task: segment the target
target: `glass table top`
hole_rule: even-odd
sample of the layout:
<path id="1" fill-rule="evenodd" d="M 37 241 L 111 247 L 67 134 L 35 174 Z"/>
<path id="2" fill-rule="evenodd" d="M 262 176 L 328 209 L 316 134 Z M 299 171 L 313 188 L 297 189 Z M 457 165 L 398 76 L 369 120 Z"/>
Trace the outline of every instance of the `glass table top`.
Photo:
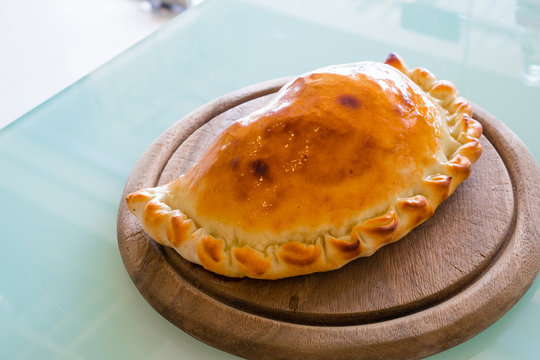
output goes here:
<path id="1" fill-rule="evenodd" d="M 410 66 L 425 66 L 442 79 L 450 79 L 465 97 L 496 115 L 524 141 L 538 162 L 540 158 L 540 87 L 537 80 L 540 63 L 540 4 L 536 1 L 401 1 L 223 1 L 209 0 L 181 15 L 143 41 L 1 130 L 0 138 L 0 359 L 230 359 L 237 358 L 200 342 L 175 327 L 153 310 L 136 290 L 122 264 L 117 245 L 116 218 L 123 187 L 134 164 L 155 138 L 181 117 L 216 97 L 257 82 L 298 74 L 326 65 L 367 60 L 382 61 L 392 51 L 399 53 Z M 540 352 L 540 295 L 538 278 L 522 299 L 496 323 L 467 342 L 431 357 L 435 359 L 537 359 Z"/>

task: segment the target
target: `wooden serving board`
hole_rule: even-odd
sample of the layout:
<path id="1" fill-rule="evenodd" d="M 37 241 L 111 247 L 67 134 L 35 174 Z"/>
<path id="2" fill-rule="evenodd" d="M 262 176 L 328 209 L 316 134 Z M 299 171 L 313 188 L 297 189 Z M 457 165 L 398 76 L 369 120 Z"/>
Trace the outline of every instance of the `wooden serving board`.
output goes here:
<path id="1" fill-rule="evenodd" d="M 338 270 L 275 281 L 229 278 L 217 275 L 186 261 L 172 249 L 162 247 L 148 237 L 126 207 L 124 199 L 127 194 L 142 188 L 170 182 L 190 168 L 218 133 L 236 120 L 265 104 L 284 83 L 284 78 L 244 89 L 211 102 L 174 124 L 146 151 L 135 167 L 126 185 L 118 214 L 118 242 L 126 269 L 142 295 L 164 317 L 189 334 L 215 347 L 246 358 L 265 359 L 420 358 L 454 346 L 470 338 L 493 323 L 515 304 L 533 282 L 540 268 L 540 172 L 534 160 L 520 140 L 504 125 L 484 110 L 474 106 L 474 116 L 484 126 L 483 155 L 473 167 L 472 175 L 437 210 L 434 216 L 397 243 L 384 247 L 371 257 L 359 259 Z"/>

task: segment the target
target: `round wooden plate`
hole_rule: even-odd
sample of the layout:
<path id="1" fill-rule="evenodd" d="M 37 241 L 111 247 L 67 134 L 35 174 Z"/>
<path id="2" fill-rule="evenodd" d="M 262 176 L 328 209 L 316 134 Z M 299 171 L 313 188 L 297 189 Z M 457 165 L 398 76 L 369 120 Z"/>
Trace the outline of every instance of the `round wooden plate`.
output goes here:
<path id="1" fill-rule="evenodd" d="M 261 359 L 340 358 L 419 358 L 438 352 L 463 342 L 495 322 L 520 298 L 533 282 L 540 268 L 540 172 L 534 160 L 523 144 L 509 129 L 487 112 L 475 106 L 473 115 L 484 126 L 483 155 L 473 167 L 472 175 L 437 210 L 434 216 L 397 243 L 384 247 L 371 257 L 359 259 L 338 270 L 275 281 L 228 278 L 214 274 L 186 261 L 172 249 L 162 247 L 148 237 L 126 207 L 124 199 L 127 194 L 142 188 L 170 182 L 190 168 L 218 133 L 234 121 L 265 104 L 284 83 L 286 79 L 278 79 L 241 90 L 218 99 L 202 107 L 174 124 L 144 153 L 127 181 L 118 215 L 118 243 L 126 269 L 142 295 L 164 317 L 189 334 L 215 347 L 243 357 Z"/>

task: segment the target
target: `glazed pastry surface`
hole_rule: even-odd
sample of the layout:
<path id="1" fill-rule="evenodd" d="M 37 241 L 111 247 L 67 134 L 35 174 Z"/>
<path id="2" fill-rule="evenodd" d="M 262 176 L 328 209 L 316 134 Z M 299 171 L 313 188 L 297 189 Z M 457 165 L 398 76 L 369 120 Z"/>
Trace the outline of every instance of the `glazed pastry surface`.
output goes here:
<path id="1" fill-rule="evenodd" d="M 156 241 L 174 248 L 188 260 L 200 264 L 209 270 L 228 276 L 273 279 L 335 269 L 358 257 L 370 255 L 383 245 L 396 241 L 433 214 L 436 207 L 453 192 L 456 186 L 468 177 L 471 165 L 480 155 L 481 126 L 471 118 L 470 105 L 448 81 L 437 81 L 426 69 L 409 70 L 397 55 L 391 54 L 385 63 L 365 62 L 327 67 L 303 75 L 286 84 L 267 106 L 237 121 L 218 136 L 195 166 L 178 179 L 165 186 L 141 190 L 128 196 L 127 203 L 133 214 L 138 217 L 145 231 Z"/>

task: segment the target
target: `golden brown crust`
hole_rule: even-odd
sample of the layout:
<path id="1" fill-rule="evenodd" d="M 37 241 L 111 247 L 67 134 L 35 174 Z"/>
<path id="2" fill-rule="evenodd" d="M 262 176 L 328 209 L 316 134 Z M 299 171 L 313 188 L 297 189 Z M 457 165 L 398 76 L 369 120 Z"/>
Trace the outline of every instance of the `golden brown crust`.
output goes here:
<path id="1" fill-rule="evenodd" d="M 258 252 L 247 246 L 240 248 L 233 248 L 233 256 L 237 263 L 237 265 L 240 271 L 251 277 L 259 277 L 267 272 L 271 265 L 271 260 L 266 257 L 262 254 Z"/>
<path id="2" fill-rule="evenodd" d="M 192 227 L 192 222 L 188 221 L 186 215 L 179 212 L 170 217 L 169 222 L 168 220 L 166 231 L 167 237 L 172 246 L 176 248 L 189 238 L 190 230 Z"/>
<path id="3" fill-rule="evenodd" d="M 347 68 L 333 67 L 310 73 L 296 79 L 284 87 L 274 102 L 256 114 L 233 125 L 222 134 L 208 152 L 214 162 L 202 161 L 184 176 L 168 185 L 139 191 L 127 196 L 128 209 L 138 217 L 147 233 L 159 243 L 175 248 L 185 258 L 217 273 L 229 276 L 274 279 L 336 269 L 359 257 L 370 255 L 382 246 L 400 239 L 416 226 L 432 216 L 435 210 L 470 174 L 471 166 L 481 154 L 481 125 L 473 119 L 470 103 L 461 97 L 452 83 L 436 79 L 428 70 L 420 68 L 410 70 L 398 55 L 392 53 L 385 62 L 401 72 L 416 88 L 408 86 L 407 94 L 400 97 L 374 98 L 377 84 L 368 82 L 358 73 L 373 71 L 375 77 L 385 72 L 394 77 L 397 72 L 381 65 L 362 64 Z M 366 112 L 375 120 L 381 110 L 379 119 L 393 119 L 406 128 L 371 127 Z M 342 122 L 321 122 L 316 113 L 298 113 L 299 109 L 317 108 L 331 104 L 321 108 L 327 120 L 330 113 Z M 223 184 L 224 176 L 232 176 L 231 186 L 217 194 L 210 179 Z M 415 133 L 405 147 L 395 140 L 404 134 L 404 130 Z M 341 82 L 330 90 L 311 85 L 334 81 Z M 410 118 L 410 106 L 422 112 L 422 117 Z M 301 102 L 299 107 L 279 106 L 281 102 Z M 268 148 L 252 139 L 266 139 L 272 146 Z M 306 151 L 307 145 L 320 147 L 314 152 Z M 229 203 L 239 204 L 223 215 Z M 312 102 L 323 97 L 336 102 Z M 336 149 L 341 157 L 325 154 Z M 340 75 L 347 71 L 353 71 L 349 79 Z M 257 153 L 257 157 L 244 156 L 242 152 Z M 358 193 L 348 191 L 355 186 L 361 188 Z M 234 218 L 237 225 L 230 225 L 228 216 Z M 370 182 L 360 174 L 372 174 Z M 298 146 L 289 139 L 303 140 Z M 279 189 L 281 183 L 288 184 L 286 189 Z M 197 215 L 195 222 L 187 213 Z M 306 198 L 294 194 L 306 192 Z M 378 189 L 392 189 L 387 194 Z M 408 127 L 413 123 L 424 128 Z M 397 173 L 393 164 L 402 167 Z M 234 150 L 218 152 L 225 148 Z M 323 124 L 324 132 L 318 132 Z"/>
<path id="4" fill-rule="evenodd" d="M 399 225 L 399 219 L 395 211 L 391 211 L 383 215 L 367 220 L 354 228 L 353 232 L 355 236 L 367 237 L 375 241 L 375 246 L 381 246 L 392 242 Z"/>
<path id="5" fill-rule="evenodd" d="M 202 237 L 196 243 L 196 249 L 198 258 L 202 266 L 209 270 L 219 273 L 223 274 L 226 270 L 226 255 L 224 252 L 224 245 L 223 241 L 207 235 Z"/>
<path id="6" fill-rule="evenodd" d="M 343 260 L 349 260 L 357 257 L 363 252 L 365 248 L 358 237 L 353 235 L 353 236 L 343 239 L 339 239 L 332 237 L 328 237 L 327 245 L 331 247 L 335 252 L 335 256 L 337 256 Z"/>
<path id="7" fill-rule="evenodd" d="M 423 222 L 433 215 L 434 209 L 423 195 L 417 195 L 412 197 L 398 200 L 396 203 L 396 209 L 401 213 L 407 214 L 409 217 L 408 227 L 414 227 Z"/>
<path id="8" fill-rule="evenodd" d="M 312 265 L 320 257 L 321 253 L 321 249 L 319 245 L 305 245 L 302 243 L 296 241 L 292 241 L 281 245 L 278 252 L 278 256 L 282 261 L 291 265 L 300 266 L 302 267 Z"/>

